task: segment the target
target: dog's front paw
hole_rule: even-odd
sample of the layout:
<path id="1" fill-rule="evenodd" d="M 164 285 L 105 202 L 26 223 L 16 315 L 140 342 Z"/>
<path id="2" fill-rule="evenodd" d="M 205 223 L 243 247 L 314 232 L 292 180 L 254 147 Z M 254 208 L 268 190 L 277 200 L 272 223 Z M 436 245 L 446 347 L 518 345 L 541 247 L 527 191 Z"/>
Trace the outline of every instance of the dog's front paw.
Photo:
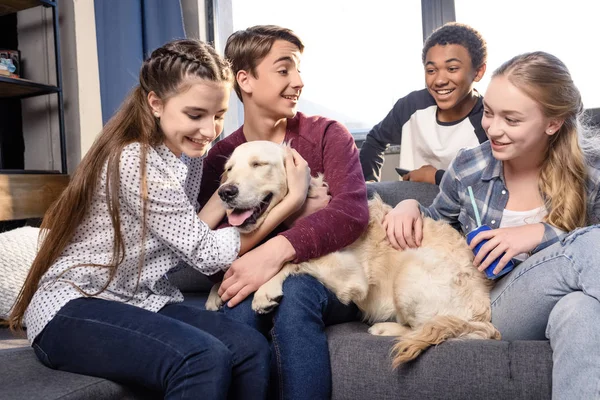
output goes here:
<path id="1" fill-rule="evenodd" d="M 377 323 L 372 326 L 368 329 L 368 333 L 378 336 L 401 336 L 409 331 L 409 328 L 403 326 L 395 322 L 383 322 L 381 323 Z"/>
<path id="2" fill-rule="evenodd" d="M 255 292 L 252 304 L 252 308 L 256 313 L 261 314 L 266 314 L 270 312 L 278 306 L 283 294 L 281 285 L 277 285 L 269 284 L 271 282 L 268 282 L 262 286 Z"/>
<path id="3" fill-rule="evenodd" d="M 223 305 L 223 302 L 219 296 L 215 296 L 215 297 L 211 299 L 210 296 L 207 300 L 205 306 L 206 310 L 211 311 L 219 311 Z"/>
<path id="4" fill-rule="evenodd" d="M 218 294 L 218 289 L 220 285 L 213 285 L 213 287 L 212 287 L 205 305 L 206 310 L 211 311 L 216 311 L 220 310 L 223 305 L 223 302 L 221 298 Z"/>

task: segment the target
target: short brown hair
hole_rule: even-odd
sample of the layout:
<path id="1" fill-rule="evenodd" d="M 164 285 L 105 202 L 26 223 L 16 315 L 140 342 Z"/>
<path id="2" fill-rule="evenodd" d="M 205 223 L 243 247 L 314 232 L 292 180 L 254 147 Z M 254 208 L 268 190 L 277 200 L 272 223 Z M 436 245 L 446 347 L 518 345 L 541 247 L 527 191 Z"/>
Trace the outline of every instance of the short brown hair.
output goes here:
<path id="1" fill-rule="evenodd" d="M 270 51 L 275 40 L 284 40 L 293 44 L 298 47 L 299 51 L 302 53 L 304 49 L 304 45 L 298 36 L 292 30 L 274 25 L 259 25 L 234 32 L 228 39 L 225 48 L 225 57 L 230 61 L 233 71 L 234 79 L 240 70 L 244 70 L 256 77 L 256 66 Z M 242 101 L 241 91 L 236 78 L 234 84 L 234 88 L 240 100 Z"/>

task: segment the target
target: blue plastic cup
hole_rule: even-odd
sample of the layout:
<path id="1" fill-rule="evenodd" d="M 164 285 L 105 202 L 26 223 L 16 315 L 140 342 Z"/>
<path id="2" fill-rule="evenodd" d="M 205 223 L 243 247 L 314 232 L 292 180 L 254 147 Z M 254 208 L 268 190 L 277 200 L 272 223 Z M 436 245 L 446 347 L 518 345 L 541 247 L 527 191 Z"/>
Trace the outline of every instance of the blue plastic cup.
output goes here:
<path id="1" fill-rule="evenodd" d="M 503 253 L 490 264 L 485 270 L 485 274 L 488 279 L 496 279 L 508 273 L 514 268 L 514 264 L 511 259 L 500 272 L 496 275 L 494 275 L 493 271 L 496 266 L 505 253 Z M 486 225 L 482 225 L 467 234 L 467 243 L 470 244 L 473 238 L 479 233 L 488 230 L 492 229 Z M 473 250 L 475 256 L 481 248 L 488 240 L 487 239 L 481 241 Z M 487 258 L 487 254 L 486 256 L 482 261 L 483 262 Z"/>

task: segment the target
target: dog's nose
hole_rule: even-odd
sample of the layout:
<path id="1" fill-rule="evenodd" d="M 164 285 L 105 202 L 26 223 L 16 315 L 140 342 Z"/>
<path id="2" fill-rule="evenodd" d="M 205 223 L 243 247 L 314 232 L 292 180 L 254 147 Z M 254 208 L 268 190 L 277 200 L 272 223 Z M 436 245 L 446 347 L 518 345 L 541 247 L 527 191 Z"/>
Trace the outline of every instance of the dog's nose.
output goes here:
<path id="1" fill-rule="evenodd" d="M 238 195 L 239 191 L 237 187 L 237 186 L 230 184 L 229 185 L 221 186 L 223 187 L 219 188 L 218 193 L 221 199 L 225 202 L 231 201 L 232 200 Z"/>

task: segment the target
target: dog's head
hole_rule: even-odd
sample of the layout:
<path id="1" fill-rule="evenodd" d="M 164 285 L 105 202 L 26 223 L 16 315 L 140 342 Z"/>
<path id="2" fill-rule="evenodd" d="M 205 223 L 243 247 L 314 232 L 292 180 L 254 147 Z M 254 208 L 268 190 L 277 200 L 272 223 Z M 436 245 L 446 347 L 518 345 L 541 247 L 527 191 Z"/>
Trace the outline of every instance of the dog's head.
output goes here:
<path id="1" fill-rule="evenodd" d="M 251 141 L 238 146 L 231 155 L 225 166 L 225 170 L 218 193 L 226 208 L 229 222 L 232 226 L 236 226 L 241 232 L 251 232 L 261 225 L 269 211 L 284 198 L 288 190 L 284 161 L 285 157 L 285 147 L 269 141 Z"/>

